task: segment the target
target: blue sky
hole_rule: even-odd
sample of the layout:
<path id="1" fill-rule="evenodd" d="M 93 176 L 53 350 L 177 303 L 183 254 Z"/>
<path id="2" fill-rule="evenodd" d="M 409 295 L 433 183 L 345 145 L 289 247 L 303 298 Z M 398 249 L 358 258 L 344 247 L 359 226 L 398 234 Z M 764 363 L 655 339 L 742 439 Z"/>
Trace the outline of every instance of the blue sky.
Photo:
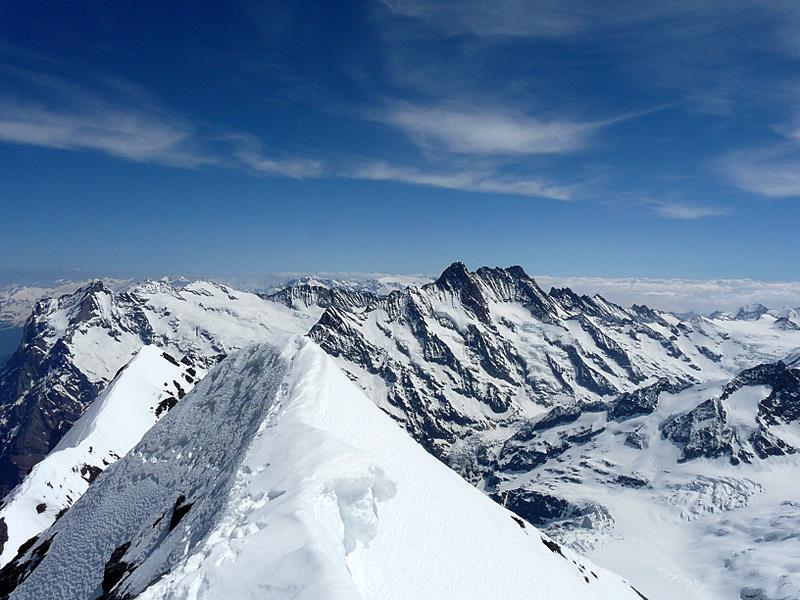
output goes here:
<path id="1" fill-rule="evenodd" d="M 334 271 L 434 273 L 456 258 L 470 265 L 523 264 L 530 272 L 569 276 L 797 279 L 800 214 L 800 3 L 701 0 L 668 2 L 551 0 L 484 2 L 480 1 L 190 3 L 6 2 L 0 5 L 0 273 L 8 278 L 50 273 L 132 276 L 189 273 L 217 275 L 258 271 Z"/>

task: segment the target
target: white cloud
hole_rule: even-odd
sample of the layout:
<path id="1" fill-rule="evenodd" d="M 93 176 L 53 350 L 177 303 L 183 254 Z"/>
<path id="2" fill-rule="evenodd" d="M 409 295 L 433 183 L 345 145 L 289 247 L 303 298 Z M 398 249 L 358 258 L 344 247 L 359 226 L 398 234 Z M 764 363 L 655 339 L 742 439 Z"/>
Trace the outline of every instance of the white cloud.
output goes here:
<path id="1" fill-rule="evenodd" d="M 490 3 L 473 0 L 464 0 L 460 2 L 445 0 L 428 1 L 422 0 L 384 0 L 384 4 L 393 12 L 400 15 L 420 19 L 436 25 L 451 35 L 467 33 L 491 36 L 537 36 L 548 37 L 571 34 L 584 28 L 584 17 L 565 3 L 548 1 L 534 3 L 524 0 L 499 0 Z"/>
<path id="2" fill-rule="evenodd" d="M 244 165 L 258 172 L 271 175 L 279 175 L 297 179 L 321 177 L 324 172 L 324 166 L 322 162 L 317 160 L 299 158 L 287 159 L 277 159 L 268 157 L 256 151 L 250 150 L 235 150 L 234 154 Z"/>
<path id="3" fill-rule="evenodd" d="M 544 197 L 560 200 L 569 200 L 572 190 L 567 186 L 561 186 L 538 178 L 515 179 L 507 178 L 492 172 L 456 171 L 444 172 L 426 172 L 411 168 L 393 166 L 383 162 L 375 162 L 357 168 L 350 173 L 352 178 L 380 181 L 392 181 L 474 192 L 510 194 L 523 196 Z"/>
<path id="4" fill-rule="evenodd" d="M 230 168 L 245 167 L 256 172 L 297 178 L 321 176 L 323 169 L 322 162 L 304 158 L 268 156 L 256 137 L 247 134 L 224 132 L 192 123 L 164 109 L 137 87 L 122 81 L 97 81 L 92 89 L 51 75 L 21 70 L 16 75 L 27 83 L 44 90 L 48 103 L 37 103 L 12 97 L 0 97 L 0 141 L 66 150 L 82 150 L 99 152 L 130 161 L 155 163 L 184 168 L 217 165 Z"/>
<path id="5" fill-rule="evenodd" d="M 792 145 L 780 145 L 773 147 L 732 153 L 724 157 L 721 162 L 723 172 L 735 186 L 767 197 L 800 197 L 800 147 Z"/>
<path id="6" fill-rule="evenodd" d="M 579 293 L 591 294 L 598 293 L 611 300 L 626 306 L 634 303 L 643 304 L 659 309 L 681 312 L 694 311 L 700 313 L 707 313 L 716 310 L 734 310 L 748 303 L 760 302 L 769 308 L 800 307 L 800 281 L 775 282 L 746 279 L 712 279 L 708 280 L 686 279 L 577 277 L 557 277 L 539 274 L 535 279 L 543 288 L 558 287 L 569 287 Z"/>
<path id="7" fill-rule="evenodd" d="M 0 141 L 61 149 L 95 150 L 128 160 L 146 162 L 161 162 L 176 166 L 191 167 L 215 162 L 212 158 L 201 153 L 193 146 L 193 131 L 178 121 L 159 115 L 129 109 L 117 108 L 105 103 L 93 103 L 82 108 L 54 110 L 40 106 L 31 106 L 7 101 L 0 104 Z"/>
<path id="8" fill-rule="evenodd" d="M 658 202 L 654 204 L 654 209 L 657 213 L 666 218 L 682 220 L 692 220 L 729 214 L 727 210 L 718 207 L 708 206 L 689 205 L 675 202 Z"/>
<path id="9" fill-rule="evenodd" d="M 577 150 L 585 146 L 589 136 L 606 123 L 586 123 L 554 120 L 549 122 L 499 109 L 485 108 L 433 107 L 423 107 L 408 105 L 399 105 L 390 109 L 386 115 L 387 121 L 411 135 L 423 144 L 436 144 L 451 152 L 482 154 L 559 154 Z"/>

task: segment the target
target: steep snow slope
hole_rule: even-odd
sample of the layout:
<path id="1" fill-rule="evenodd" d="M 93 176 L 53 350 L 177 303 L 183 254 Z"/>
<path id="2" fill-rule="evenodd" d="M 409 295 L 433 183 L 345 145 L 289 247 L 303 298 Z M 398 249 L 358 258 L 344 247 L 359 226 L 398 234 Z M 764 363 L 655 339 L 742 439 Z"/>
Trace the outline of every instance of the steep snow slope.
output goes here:
<path id="1" fill-rule="evenodd" d="M 118 293 L 98 280 L 70 295 L 39 301 L 27 323 L 21 347 L 0 374 L 0 496 L 21 481 L 30 468 L 47 454 L 117 372 L 143 344 L 154 344 L 177 356 L 186 356 L 197 366 L 210 366 L 230 351 L 261 340 L 267 340 L 277 333 L 302 333 L 310 328 L 323 309 L 312 306 L 300 312 L 246 292 L 235 291 L 221 285 L 199 281 L 176 287 L 165 281 L 146 282 Z"/>
<path id="2" fill-rule="evenodd" d="M 166 598 L 418 599 L 527 599 L 532 598 L 641 600 L 640 596 L 622 580 L 552 542 L 528 524 L 491 501 L 429 455 L 361 393 L 321 350 L 307 340 L 294 338 L 280 350 L 264 345 L 237 352 L 211 371 L 189 396 L 147 433 L 134 450 L 103 473 L 70 511 L 0 574 L 0 592 L 16 588 L 11 599 L 71 599 L 138 597 L 145 599 Z"/>
<path id="3" fill-rule="evenodd" d="M 22 544 L 48 527 L 74 503 L 102 471 L 129 451 L 152 425 L 184 396 L 205 373 L 201 368 L 192 366 L 184 357 L 181 362 L 153 346 L 143 346 L 61 440 L 54 450 L 27 475 L 22 483 L 5 498 L 0 508 L 0 543 L 0 567 L 13 558 Z"/>

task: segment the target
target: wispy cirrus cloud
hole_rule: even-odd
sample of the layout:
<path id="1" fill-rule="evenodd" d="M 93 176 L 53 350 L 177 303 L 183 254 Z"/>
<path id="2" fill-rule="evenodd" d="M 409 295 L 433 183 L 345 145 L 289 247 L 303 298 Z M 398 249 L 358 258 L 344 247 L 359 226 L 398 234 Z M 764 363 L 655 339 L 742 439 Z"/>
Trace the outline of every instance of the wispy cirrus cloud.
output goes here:
<path id="1" fill-rule="evenodd" d="M 777 198 L 786 197 L 800 197 L 800 145 L 793 142 L 787 142 L 768 147 L 733 152 L 723 157 L 720 161 L 721 170 L 734 186 L 764 196 Z"/>
<path id="2" fill-rule="evenodd" d="M 662 217 L 680 220 L 693 220 L 719 216 L 730 214 L 728 210 L 721 207 L 701 205 L 692 205 L 679 202 L 663 201 L 665 202 L 658 201 L 648 203 L 653 205 L 653 210 Z"/>
<path id="3" fill-rule="evenodd" d="M 325 163 L 321 160 L 299 157 L 280 157 L 267 155 L 260 140 L 253 135 L 241 134 L 228 134 L 225 139 L 231 146 L 231 155 L 245 167 L 257 173 L 283 176 L 296 179 L 312 178 L 319 177 L 325 174 L 327 170 Z"/>
<path id="4" fill-rule="evenodd" d="M 162 107 L 139 88 L 119 80 L 94 80 L 90 86 L 44 72 L 3 66 L 3 74 L 17 83 L 18 92 L 0 94 L 0 141 L 66 150 L 95 151 L 130 161 L 159 163 L 190 168 L 214 163 L 218 160 L 201 145 L 196 126 Z"/>
<path id="5" fill-rule="evenodd" d="M 27 78 L 48 90 L 49 103 L 31 103 L 12 98 L 0 98 L 0 141 L 65 150 L 95 151 L 129 161 L 153 163 L 182 168 L 213 166 L 244 169 L 252 173 L 301 179 L 324 176 L 379 181 L 394 181 L 426 186 L 474 192 L 509 194 L 552 198 L 562 200 L 570 197 L 570 189 L 539 178 L 517 178 L 502 176 L 487 166 L 436 171 L 392 165 L 384 161 L 365 159 L 340 160 L 336 165 L 318 159 L 267 153 L 262 142 L 254 135 L 199 126 L 179 117 L 160 107 L 145 95 L 124 85 L 94 90 L 53 77 L 33 74 Z"/>
<path id="6" fill-rule="evenodd" d="M 390 181 L 472 192 L 497 193 L 533 197 L 544 197 L 559 200 L 569 200 L 573 194 L 573 189 L 569 186 L 556 184 L 543 179 L 532 178 L 513 178 L 501 175 L 492 170 L 476 171 L 457 170 L 447 171 L 425 171 L 414 168 L 392 165 L 385 162 L 371 162 L 357 167 L 349 173 L 353 178 L 377 181 Z"/>
<path id="7" fill-rule="evenodd" d="M 7 99 L 0 102 L 0 141 L 66 150 L 93 150 L 131 161 L 144 162 L 155 162 L 184 167 L 194 167 L 206 164 L 213 164 L 216 160 L 195 147 L 193 130 L 182 123 L 162 116 L 128 108 L 120 108 L 93 100 L 73 109 L 61 109 L 27 105 Z"/>
<path id="8" fill-rule="evenodd" d="M 565 154 L 583 149 L 597 132 L 603 128 L 669 108 L 675 104 L 667 104 L 636 112 L 596 121 L 580 121 L 565 119 L 544 119 L 502 106 L 481 106 L 447 103 L 432 106 L 399 103 L 390 107 L 383 117 L 385 121 L 401 129 L 424 146 L 433 146 L 453 153 L 480 155 L 534 155 Z"/>
<path id="9" fill-rule="evenodd" d="M 402 104 L 390 108 L 385 116 L 387 122 L 399 128 L 424 145 L 435 145 L 452 152 L 470 154 L 559 154 L 574 151 L 584 147 L 589 137 L 604 123 L 585 123 L 562 120 L 547 121 L 522 114 L 514 114 L 506 109 L 494 107 L 420 106 Z"/>
<path id="10" fill-rule="evenodd" d="M 194 168 L 211 165 L 232 168 L 244 168 L 253 172 L 297 178 L 320 176 L 324 169 L 323 162 L 313 159 L 268 155 L 256 136 L 222 130 L 194 123 L 162 107 L 139 88 L 122 81 L 98 81 L 91 88 L 47 74 L 17 70 L 11 72 L 35 88 L 42 88 L 46 100 L 34 101 L 8 96 L 0 96 L 0 142 L 28 145 L 65 150 L 94 151 L 129 161 L 151 163 L 183 168 Z"/>
<path id="11" fill-rule="evenodd" d="M 270 158 L 259 153 L 248 150 L 237 150 L 233 153 L 244 165 L 259 173 L 271 175 L 279 175 L 295 179 L 314 178 L 324 175 L 325 171 L 325 166 L 323 162 L 318 160 L 301 158 L 285 159 Z"/>

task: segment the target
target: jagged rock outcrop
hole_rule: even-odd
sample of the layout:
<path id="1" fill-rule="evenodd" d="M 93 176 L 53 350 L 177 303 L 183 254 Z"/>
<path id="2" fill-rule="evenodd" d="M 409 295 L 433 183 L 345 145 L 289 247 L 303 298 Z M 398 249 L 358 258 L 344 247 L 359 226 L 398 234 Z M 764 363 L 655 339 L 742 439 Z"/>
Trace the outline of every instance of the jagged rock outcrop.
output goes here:
<path id="1" fill-rule="evenodd" d="M 618 421 L 652 413 L 658 405 L 659 395 L 663 392 L 676 393 L 686 388 L 688 384 L 672 381 L 667 378 L 661 378 L 652 384 L 638 388 L 632 391 L 621 394 L 614 401 L 609 411 L 609 417 Z"/>

